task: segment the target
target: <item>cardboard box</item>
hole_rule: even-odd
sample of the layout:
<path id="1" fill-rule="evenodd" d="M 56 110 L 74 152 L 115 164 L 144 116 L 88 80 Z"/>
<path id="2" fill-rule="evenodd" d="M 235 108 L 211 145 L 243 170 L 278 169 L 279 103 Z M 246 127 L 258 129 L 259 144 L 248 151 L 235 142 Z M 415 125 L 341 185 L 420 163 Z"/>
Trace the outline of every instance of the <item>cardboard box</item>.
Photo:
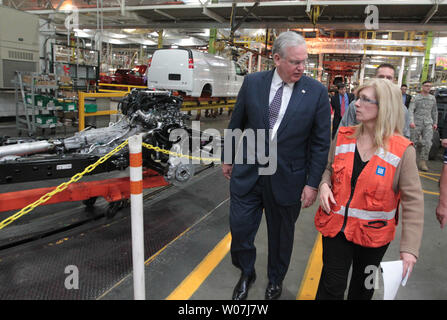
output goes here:
<path id="1" fill-rule="evenodd" d="M 71 83 L 72 81 L 71 77 L 69 76 L 65 76 L 61 75 L 60 77 L 59 75 L 59 81 L 63 83 Z"/>

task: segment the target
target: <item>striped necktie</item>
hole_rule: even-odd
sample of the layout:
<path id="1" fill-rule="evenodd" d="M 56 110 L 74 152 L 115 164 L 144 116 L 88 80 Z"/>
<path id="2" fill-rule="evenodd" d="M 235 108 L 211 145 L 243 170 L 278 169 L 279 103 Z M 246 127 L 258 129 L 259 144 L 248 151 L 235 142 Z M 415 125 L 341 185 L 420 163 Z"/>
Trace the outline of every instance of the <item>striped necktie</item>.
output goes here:
<path id="1" fill-rule="evenodd" d="M 270 128 L 271 130 L 274 126 L 277 120 L 280 108 L 281 108 L 282 96 L 284 84 L 284 82 L 283 81 L 280 87 L 275 94 L 275 95 L 269 107 L 269 122 Z"/>

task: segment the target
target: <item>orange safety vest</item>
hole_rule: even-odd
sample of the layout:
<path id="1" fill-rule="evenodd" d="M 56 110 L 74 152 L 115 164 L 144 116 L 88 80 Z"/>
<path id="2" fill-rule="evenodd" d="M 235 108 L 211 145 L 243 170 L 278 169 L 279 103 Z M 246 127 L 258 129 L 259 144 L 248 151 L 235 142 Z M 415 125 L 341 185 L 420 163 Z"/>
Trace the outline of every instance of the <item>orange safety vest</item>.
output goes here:
<path id="1" fill-rule="evenodd" d="M 331 214 L 326 214 L 320 206 L 315 217 L 315 225 L 322 235 L 328 237 L 335 237 L 339 232 L 343 232 L 347 240 L 365 247 L 378 247 L 386 245 L 393 240 L 398 219 L 398 207 L 401 193 L 395 193 L 392 187 L 396 169 L 407 147 L 412 144 L 409 140 L 401 136 L 393 135 L 388 141 L 388 149 L 378 148 L 358 177 L 355 188 L 351 190 L 351 182 L 356 144 L 356 139 L 351 137 L 355 131 L 355 127 L 341 127 L 338 134 L 334 159 L 332 166 L 333 172 L 331 179 L 332 185 L 332 191 L 337 205 L 331 204 Z"/>

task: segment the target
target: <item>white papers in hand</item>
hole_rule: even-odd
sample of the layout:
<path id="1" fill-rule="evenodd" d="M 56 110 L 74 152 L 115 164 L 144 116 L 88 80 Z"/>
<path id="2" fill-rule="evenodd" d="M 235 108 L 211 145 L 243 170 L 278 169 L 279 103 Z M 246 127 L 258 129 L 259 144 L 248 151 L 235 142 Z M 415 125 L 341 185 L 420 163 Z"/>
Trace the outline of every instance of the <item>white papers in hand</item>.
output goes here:
<path id="1" fill-rule="evenodd" d="M 383 277 L 384 285 L 384 300 L 394 300 L 400 285 L 405 286 L 408 278 L 408 272 L 404 279 L 402 279 L 403 267 L 403 263 L 401 259 L 397 261 L 381 262 L 382 273 Z"/>

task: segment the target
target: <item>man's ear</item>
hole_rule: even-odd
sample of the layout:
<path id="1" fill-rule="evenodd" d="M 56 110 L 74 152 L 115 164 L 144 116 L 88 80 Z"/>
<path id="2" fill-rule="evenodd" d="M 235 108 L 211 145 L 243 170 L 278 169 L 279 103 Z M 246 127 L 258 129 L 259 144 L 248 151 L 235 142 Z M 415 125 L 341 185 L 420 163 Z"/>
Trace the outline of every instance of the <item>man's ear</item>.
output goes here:
<path id="1" fill-rule="evenodd" d="M 273 60 L 275 64 L 275 66 L 278 66 L 279 64 L 280 59 L 280 55 L 277 53 L 276 52 L 273 56 Z"/>

